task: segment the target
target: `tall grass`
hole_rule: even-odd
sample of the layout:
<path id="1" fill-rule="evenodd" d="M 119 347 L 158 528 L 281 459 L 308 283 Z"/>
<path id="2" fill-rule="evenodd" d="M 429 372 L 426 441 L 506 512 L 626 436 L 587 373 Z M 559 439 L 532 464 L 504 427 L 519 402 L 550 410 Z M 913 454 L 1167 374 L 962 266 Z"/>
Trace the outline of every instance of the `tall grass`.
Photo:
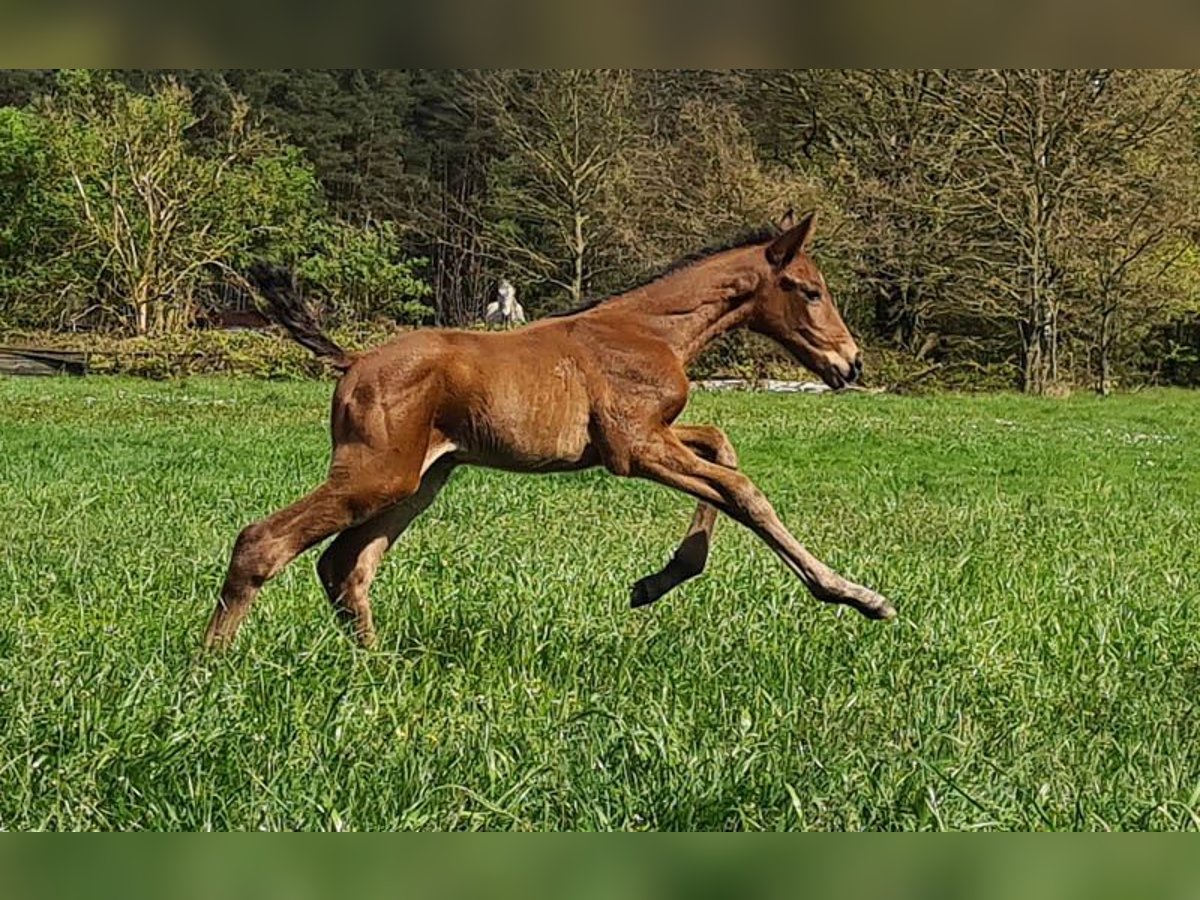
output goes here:
<path id="1" fill-rule="evenodd" d="M 31 828 L 1132 829 L 1200 826 L 1200 396 L 1176 391 L 1054 401 L 1016 397 L 696 396 L 685 417 L 726 427 L 744 463 L 797 535 L 830 564 L 893 598 L 901 618 L 880 624 L 816 603 L 748 532 L 721 521 L 709 573 L 644 611 L 627 609 L 628 585 L 665 561 L 685 529 L 692 503 L 657 486 L 590 473 L 532 478 L 465 469 L 389 555 L 373 591 L 381 648 L 357 652 L 336 628 L 306 556 L 266 588 L 231 653 L 207 658 L 196 649 L 238 528 L 295 498 L 323 477 L 329 385 L 202 380 L 157 384 L 121 379 L 0 381 L 0 588 L 8 613 L 0 622 L 0 828 Z"/>

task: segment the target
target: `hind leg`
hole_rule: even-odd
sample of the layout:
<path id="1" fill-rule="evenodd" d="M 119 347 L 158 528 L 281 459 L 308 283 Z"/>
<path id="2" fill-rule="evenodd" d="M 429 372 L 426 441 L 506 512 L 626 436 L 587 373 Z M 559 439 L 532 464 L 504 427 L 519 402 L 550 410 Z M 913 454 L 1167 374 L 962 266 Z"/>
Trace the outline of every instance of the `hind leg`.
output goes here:
<path id="1" fill-rule="evenodd" d="M 433 501 L 448 479 L 455 465 L 450 459 L 444 459 L 429 467 L 415 493 L 364 522 L 342 532 L 321 555 L 317 565 L 318 575 L 339 619 L 349 628 L 360 645 L 367 648 L 375 642 L 375 633 L 369 597 L 369 589 L 384 554 L 406 529 Z"/>
<path id="2" fill-rule="evenodd" d="M 301 500 L 244 529 L 238 536 L 219 601 L 210 620 L 204 640 L 206 648 L 220 648 L 230 643 L 262 586 L 305 550 L 332 534 L 343 530 L 414 493 L 418 487 L 419 467 L 399 454 L 357 454 L 348 458 L 336 453 L 331 478 Z"/>
<path id="3" fill-rule="evenodd" d="M 701 574 L 705 569 L 717 514 L 716 508 L 702 500 L 697 507 L 688 531 L 670 560 L 661 570 L 642 578 L 634 584 L 631 593 L 631 607 L 649 605 L 680 584 Z M 671 429 L 681 442 L 703 458 L 730 469 L 737 469 L 738 461 L 733 446 L 721 430 L 712 426 L 675 426 Z"/>

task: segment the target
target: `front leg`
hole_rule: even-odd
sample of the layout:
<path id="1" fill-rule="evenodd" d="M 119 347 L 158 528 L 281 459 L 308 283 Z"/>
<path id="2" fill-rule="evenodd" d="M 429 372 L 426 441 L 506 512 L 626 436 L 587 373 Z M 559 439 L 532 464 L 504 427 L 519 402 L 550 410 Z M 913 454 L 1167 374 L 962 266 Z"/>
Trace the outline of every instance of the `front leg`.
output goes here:
<path id="1" fill-rule="evenodd" d="M 662 569 L 640 579 L 633 585 L 631 593 L 631 606 L 635 608 L 651 604 L 682 583 L 701 574 L 706 566 L 718 509 L 708 503 L 700 500 L 687 532 L 673 556 Z M 697 426 L 682 425 L 672 427 L 671 431 L 680 442 L 705 459 L 731 469 L 737 469 L 736 452 L 723 432 L 714 426 L 701 425 Z"/>
<path id="2" fill-rule="evenodd" d="M 743 473 L 703 459 L 691 450 L 669 429 L 664 429 L 651 439 L 639 442 L 632 473 L 687 493 L 723 512 L 750 529 L 764 541 L 803 582 L 819 601 L 849 605 L 869 618 L 890 619 L 896 615 L 894 608 L 883 596 L 844 578 L 811 554 L 786 528 L 778 518 L 766 497 Z"/>

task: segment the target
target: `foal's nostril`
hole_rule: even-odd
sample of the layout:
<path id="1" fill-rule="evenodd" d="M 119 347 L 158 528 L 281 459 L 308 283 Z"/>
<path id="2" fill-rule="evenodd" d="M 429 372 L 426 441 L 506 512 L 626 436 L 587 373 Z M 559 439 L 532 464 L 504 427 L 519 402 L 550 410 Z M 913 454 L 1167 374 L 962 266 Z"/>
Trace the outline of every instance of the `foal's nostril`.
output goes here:
<path id="1" fill-rule="evenodd" d="M 852 383 L 857 382 L 861 376 L 863 371 L 863 366 L 862 355 L 860 351 L 855 357 L 851 365 L 848 380 Z"/>

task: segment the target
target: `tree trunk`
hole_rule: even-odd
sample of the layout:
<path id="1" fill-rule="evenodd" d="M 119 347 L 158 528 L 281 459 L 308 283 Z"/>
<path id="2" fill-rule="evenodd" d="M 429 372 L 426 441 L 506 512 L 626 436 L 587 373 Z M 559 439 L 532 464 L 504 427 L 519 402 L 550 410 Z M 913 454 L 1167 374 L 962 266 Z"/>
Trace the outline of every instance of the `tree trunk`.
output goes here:
<path id="1" fill-rule="evenodd" d="M 1051 308 L 1047 331 L 1048 374 L 1048 385 L 1056 385 L 1059 380 L 1059 352 L 1058 329 L 1058 306 L 1055 301 Z"/>
<path id="2" fill-rule="evenodd" d="M 1040 335 L 1042 328 L 1034 316 L 1034 321 L 1025 321 L 1020 324 L 1022 347 L 1022 392 L 1040 395 L 1044 389 L 1042 343 Z"/>
<path id="3" fill-rule="evenodd" d="M 573 262 L 573 268 L 571 285 L 572 305 L 578 305 L 582 302 L 583 296 L 584 255 L 586 247 L 583 231 L 583 216 L 577 207 L 573 214 L 573 244 L 572 248 Z"/>
<path id="4" fill-rule="evenodd" d="M 150 303 L 142 290 L 138 288 L 134 292 L 132 303 L 134 311 L 135 327 L 136 336 L 144 336 L 148 334 L 150 329 L 149 315 L 150 311 Z"/>
<path id="5" fill-rule="evenodd" d="M 1103 313 L 1101 319 L 1098 352 L 1098 393 L 1102 396 L 1107 396 L 1110 391 L 1110 336 L 1112 311 L 1107 309 Z"/>
<path id="6" fill-rule="evenodd" d="M 874 322 L 876 331 L 879 336 L 901 348 L 911 352 L 917 344 L 921 326 L 921 320 L 918 311 L 918 305 L 920 297 L 920 285 L 901 286 L 891 281 L 878 288 L 875 294 L 874 313 Z"/>

